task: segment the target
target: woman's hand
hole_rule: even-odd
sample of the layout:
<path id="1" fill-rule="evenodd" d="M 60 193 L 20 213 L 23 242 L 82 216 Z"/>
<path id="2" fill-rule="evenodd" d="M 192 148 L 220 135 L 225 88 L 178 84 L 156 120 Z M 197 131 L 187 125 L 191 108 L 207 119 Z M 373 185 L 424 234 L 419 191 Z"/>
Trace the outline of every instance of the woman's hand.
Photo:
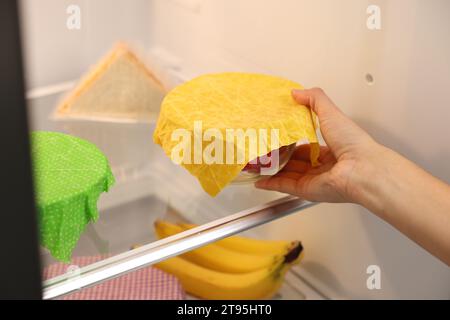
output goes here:
<path id="1" fill-rule="evenodd" d="M 300 104 L 310 107 L 317 115 L 319 119 L 321 132 L 328 146 L 321 148 L 318 167 L 312 167 L 309 160 L 309 145 L 302 145 L 298 147 L 290 160 L 280 173 L 274 176 L 258 181 L 256 187 L 269 190 L 274 190 L 295 195 L 311 201 L 328 202 L 360 202 L 362 197 L 360 188 L 361 176 L 369 174 L 373 165 L 380 162 L 383 155 L 387 150 L 382 146 L 378 144 L 364 131 L 342 113 L 321 89 L 316 88 L 307 90 L 293 90 L 292 96 Z"/>

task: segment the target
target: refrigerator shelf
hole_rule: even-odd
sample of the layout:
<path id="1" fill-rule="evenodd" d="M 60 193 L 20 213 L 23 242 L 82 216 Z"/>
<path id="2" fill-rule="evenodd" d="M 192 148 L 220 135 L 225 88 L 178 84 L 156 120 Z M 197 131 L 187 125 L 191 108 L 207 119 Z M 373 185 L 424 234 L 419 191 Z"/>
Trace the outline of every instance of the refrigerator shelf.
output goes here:
<path id="1" fill-rule="evenodd" d="M 295 197 L 289 196 L 227 216 L 164 239 L 159 240 L 90 265 L 80 269 L 75 276 L 67 274 L 45 281 L 43 295 L 44 299 L 53 299 L 102 282 L 180 254 L 213 242 L 296 212 L 306 209 L 315 204 Z"/>

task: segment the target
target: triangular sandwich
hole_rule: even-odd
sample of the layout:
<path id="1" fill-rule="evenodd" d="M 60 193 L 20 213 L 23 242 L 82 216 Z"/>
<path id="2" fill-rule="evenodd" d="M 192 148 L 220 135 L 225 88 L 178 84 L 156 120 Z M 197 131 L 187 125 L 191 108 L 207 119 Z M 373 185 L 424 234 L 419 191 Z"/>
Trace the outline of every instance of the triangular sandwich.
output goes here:
<path id="1" fill-rule="evenodd" d="M 70 93 L 57 108 L 55 114 L 55 118 L 73 118 L 94 120 L 131 121 L 150 121 L 155 120 L 158 114 L 160 105 L 166 92 L 164 86 L 136 55 L 124 43 L 119 43 L 111 52 L 95 66 Z"/>

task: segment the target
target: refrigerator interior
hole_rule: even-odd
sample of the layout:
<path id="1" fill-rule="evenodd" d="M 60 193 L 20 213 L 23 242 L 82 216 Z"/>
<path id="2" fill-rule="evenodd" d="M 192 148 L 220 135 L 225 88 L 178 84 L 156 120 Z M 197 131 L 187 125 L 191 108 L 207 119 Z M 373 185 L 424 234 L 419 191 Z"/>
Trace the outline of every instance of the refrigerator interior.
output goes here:
<path id="1" fill-rule="evenodd" d="M 229 186 L 216 198 L 209 197 L 186 171 L 172 163 L 151 140 L 154 123 L 140 124 L 52 120 L 51 115 L 62 95 L 118 40 L 124 40 L 134 45 L 169 87 L 204 73 L 226 71 L 260 72 L 287 77 L 308 87 L 321 86 L 343 110 L 380 142 L 400 152 L 446 182 L 450 182 L 448 135 L 450 70 L 450 18 L 450 3 L 445 0 L 422 1 L 418 0 L 378 1 L 354 0 L 343 1 L 323 0 L 243 1 L 227 0 L 107 0 L 40 0 L 21 0 L 30 121 L 33 130 L 51 130 L 66 132 L 91 140 L 108 156 L 118 184 L 99 200 L 100 220 L 88 228 L 75 250 L 75 255 L 124 252 L 134 245 L 155 241 L 151 223 L 157 218 L 203 223 L 281 197 L 281 194 L 256 190 L 251 186 Z M 305 259 L 289 275 L 279 298 L 450 298 L 450 271 L 448 267 L 362 207 L 348 204 L 319 204 L 304 211 L 248 231 L 249 235 L 266 239 L 300 239 L 305 247 Z M 82 8 L 81 30 L 69 30 L 65 27 L 66 9 L 72 3 Z M 381 7 L 381 30 L 369 30 L 366 25 L 367 9 L 372 3 Z M 369 290 L 366 285 L 367 268 L 372 265 L 380 266 L 382 290 Z M 44 263 L 53 262 L 43 249 Z"/>

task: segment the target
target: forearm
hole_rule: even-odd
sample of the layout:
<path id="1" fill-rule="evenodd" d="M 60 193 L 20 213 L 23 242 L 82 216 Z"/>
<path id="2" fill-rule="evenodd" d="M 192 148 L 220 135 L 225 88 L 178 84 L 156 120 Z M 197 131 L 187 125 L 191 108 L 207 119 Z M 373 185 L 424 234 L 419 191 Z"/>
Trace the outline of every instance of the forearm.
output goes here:
<path id="1" fill-rule="evenodd" d="M 398 229 L 403 233 L 446 263 L 450 266 L 450 186 L 437 179 L 413 163 L 388 148 L 381 147 L 377 163 L 372 164 L 371 172 L 365 172 L 366 177 L 361 178 L 363 192 L 358 202 Z"/>
<path id="2" fill-rule="evenodd" d="M 296 153 L 283 171 L 272 177 L 258 181 L 256 187 L 288 193 L 313 201 L 334 202 L 351 202 L 360 204 L 368 209 L 392 225 L 450 266 L 450 186 L 440 181 L 397 153 L 375 142 L 365 131 L 343 114 L 321 89 L 314 88 L 306 90 L 293 90 L 293 98 L 300 104 L 308 106 L 318 115 L 322 134 L 329 148 L 321 149 L 320 166 L 310 168 L 308 164 L 310 149 L 298 147 L 301 152 Z"/>

